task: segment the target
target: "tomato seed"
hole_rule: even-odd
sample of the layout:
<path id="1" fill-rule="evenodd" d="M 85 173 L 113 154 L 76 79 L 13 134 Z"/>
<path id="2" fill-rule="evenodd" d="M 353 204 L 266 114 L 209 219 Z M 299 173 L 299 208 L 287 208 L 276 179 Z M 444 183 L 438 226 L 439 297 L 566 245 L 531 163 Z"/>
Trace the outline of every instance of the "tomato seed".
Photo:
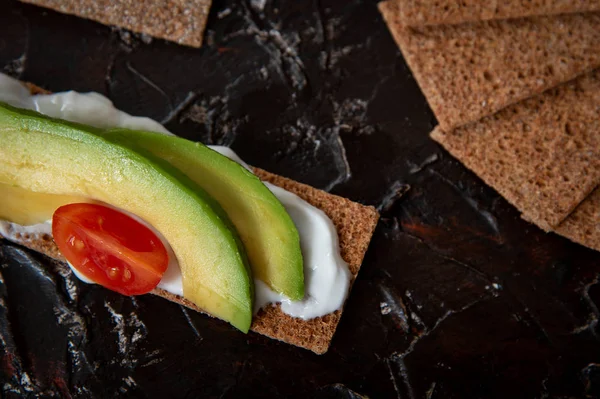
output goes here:
<path id="1" fill-rule="evenodd" d="M 124 282 L 128 282 L 132 277 L 131 271 L 129 269 L 125 268 L 123 274 L 123 280 Z"/>
<path id="2" fill-rule="evenodd" d="M 107 276 L 112 280 L 116 280 L 119 276 L 121 273 L 121 272 L 120 268 L 116 267 L 110 267 L 107 272 Z"/>

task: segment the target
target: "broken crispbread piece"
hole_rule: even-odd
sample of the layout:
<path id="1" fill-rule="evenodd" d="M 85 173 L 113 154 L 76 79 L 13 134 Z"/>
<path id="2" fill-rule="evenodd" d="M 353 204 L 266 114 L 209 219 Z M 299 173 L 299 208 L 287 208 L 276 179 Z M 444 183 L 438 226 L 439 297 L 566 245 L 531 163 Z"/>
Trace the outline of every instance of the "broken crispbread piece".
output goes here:
<path id="1" fill-rule="evenodd" d="M 119 0 L 19 0 L 21 1 L 52 9 L 59 12 L 78 16 L 96 21 L 106 25 L 112 25 L 192 47 L 201 47 L 203 35 L 211 4 L 211 0 L 149 0 L 141 1 Z"/>
<path id="2" fill-rule="evenodd" d="M 254 171 L 259 178 L 281 187 L 297 195 L 312 205 L 322 210 L 332 221 L 338 233 L 341 257 L 348 263 L 353 283 L 357 275 L 379 218 L 379 214 L 374 207 L 362 205 L 344 198 L 330 194 L 301 183 L 255 168 Z M 322 354 L 327 351 L 341 317 L 342 310 L 320 317 L 306 321 L 288 316 L 281 311 L 279 305 L 274 305 L 261 310 L 254 318 L 251 330 L 275 339 Z M 65 261 L 49 234 L 24 235 L 0 223 L 0 236 L 61 261 Z M 152 293 L 197 311 L 203 312 L 200 308 L 184 298 L 157 288 Z M 37 86 L 25 83 L 32 94 L 48 94 L 49 92 Z"/>
<path id="3" fill-rule="evenodd" d="M 450 131 L 445 131 L 438 127 L 432 132 L 431 137 L 442 145 L 454 156 L 496 190 L 523 213 L 523 217 L 547 231 L 555 229 L 600 183 L 600 119 L 598 115 L 600 104 L 600 69 L 537 96 L 513 105 L 493 115 Z"/>
<path id="4" fill-rule="evenodd" d="M 600 187 L 594 190 L 556 229 L 555 232 L 575 242 L 595 250 L 600 251 Z"/>
<path id="5" fill-rule="evenodd" d="M 399 5 L 399 19 L 404 25 L 413 26 L 444 24 L 449 24 L 498 19 L 505 19 L 534 16 L 596 11 L 600 10 L 600 0 L 531 0 L 527 1 L 517 0 L 487 1 L 477 0 L 393 0 Z"/>
<path id="6" fill-rule="evenodd" d="M 511 104 L 530 97 L 600 66 L 600 13 L 575 14 L 450 25 L 431 26 L 415 28 L 402 26 L 396 3 L 388 1 L 379 4 L 382 15 L 442 128 L 447 131 L 491 114 Z"/>

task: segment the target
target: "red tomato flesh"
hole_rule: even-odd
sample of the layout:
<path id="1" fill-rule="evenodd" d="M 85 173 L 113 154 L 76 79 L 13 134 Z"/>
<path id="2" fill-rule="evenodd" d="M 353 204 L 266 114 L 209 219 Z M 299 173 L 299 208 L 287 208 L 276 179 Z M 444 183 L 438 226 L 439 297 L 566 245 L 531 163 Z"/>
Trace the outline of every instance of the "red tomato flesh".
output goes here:
<path id="1" fill-rule="evenodd" d="M 94 282 L 107 288 L 125 295 L 136 295 L 148 293 L 157 286 L 168 266 L 169 261 L 167 250 L 157 235 L 147 227 L 131 217 L 112 208 L 98 204 L 82 203 L 76 203 L 62 206 L 55 211 L 52 221 L 53 238 L 61 252 L 73 267 L 81 274 Z"/>

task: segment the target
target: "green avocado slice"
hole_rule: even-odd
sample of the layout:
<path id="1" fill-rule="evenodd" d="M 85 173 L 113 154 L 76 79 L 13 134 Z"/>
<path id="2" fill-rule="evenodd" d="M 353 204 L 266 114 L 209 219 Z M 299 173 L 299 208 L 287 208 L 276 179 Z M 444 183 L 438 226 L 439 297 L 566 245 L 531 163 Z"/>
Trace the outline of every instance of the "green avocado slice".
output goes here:
<path id="1" fill-rule="evenodd" d="M 304 296 L 304 282 L 303 261 L 298 232 L 291 218 L 283 206 L 275 196 L 256 176 L 234 161 L 203 145 L 185 139 L 152 132 L 115 129 L 106 132 L 106 138 L 111 141 L 130 148 L 146 156 L 155 156 L 168 162 L 209 193 L 223 208 L 236 228 L 245 247 L 250 261 L 253 275 L 267 284 L 271 289 L 288 297 L 293 300 L 301 300 Z"/>
<path id="2" fill-rule="evenodd" d="M 101 138 L 102 130 L 50 118 L 34 112 L 19 109 L 0 103 L 0 183 L 42 193 L 81 196 L 105 202 L 130 212 L 142 218 L 163 234 L 176 254 L 183 277 L 184 297 L 211 314 L 228 322 L 243 332 L 248 332 L 252 319 L 253 285 L 243 248 L 225 220 L 213 209 L 214 201 L 201 189 L 174 168 L 159 164 L 129 149 Z"/>

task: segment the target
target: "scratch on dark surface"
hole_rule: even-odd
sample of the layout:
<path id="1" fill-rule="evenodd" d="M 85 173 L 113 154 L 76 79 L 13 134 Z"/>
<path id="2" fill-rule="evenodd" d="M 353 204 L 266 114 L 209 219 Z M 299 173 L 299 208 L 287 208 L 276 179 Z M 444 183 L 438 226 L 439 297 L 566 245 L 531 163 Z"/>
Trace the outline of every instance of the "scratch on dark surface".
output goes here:
<path id="1" fill-rule="evenodd" d="M 404 356 L 399 356 L 393 355 L 385 360 L 388 367 L 392 381 L 398 397 L 398 399 L 401 399 L 403 396 L 396 381 L 398 374 L 400 377 L 402 383 L 405 389 L 409 399 L 415 399 L 416 397 L 410 381 L 410 379 L 406 365 L 404 361 Z M 399 369 L 396 373 L 391 366 L 392 362 Z"/>
<path id="2" fill-rule="evenodd" d="M 143 33 L 138 33 L 127 30 L 123 28 L 115 27 L 111 27 L 112 31 L 116 33 L 121 41 L 122 45 L 126 47 L 130 51 L 140 46 L 140 43 L 147 45 L 151 44 L 153 41 L 153 37 L 147 34 Z"/>
<path id="3" fill-rule="evenodd" d="M 108 301 L 104 301 L 104 306 L 108 311 L 111 317 L 114 326 L 112 331 L 117 334 L 117 344 L 121 358 L 119 362 L 121 366 L 132 369 L 136 366 L 140 359 L 133 354 L 143 339 L 147 337 L 147 329 L 145 325 L 133 310 L 127 316 L 118 312 Z"/>
<path id="4" fill-rule="evenodd" d="M 26 65 L 30 47 L 30 33 L 31 27 L 28 19 L 21 16 L 20 17 L 24 22 L 26 27 L 25 40 L 25 44 L 23 52 L 20 56 L 14 59 L 6 64 L 3 69 L 4 72 L 16 78 L 20 78 L 25 70 Z"/>
<path id="5" fill-rule="evenodd" d="M 586 397 L 591 398 L 598 398 L 600 395 L 600 363 L 588 363 L 581 371 L 581 375 L 584 385 Z"/>
<path id="6" fill-rule="evenodd" d="M 129 299 L 134 308 L 139 309 L 139 305 L 138 301 L 135 296 L 130 296 Z"/>
<path id="7" fill-rule="evenodd" d="M 250 0 L 251 7 L 258 12 L 262 12 L 264 9 L 266 5 L 267 0 Z"/>
<path id="8" fill-rule="evenodd" d="M 338 168 L 339 174 L 337 178 L 336 178 L 323 188 L 323 190 L 328 192 L 332 190 L 336 185 L 343 183 L 349 180 L 352 175 L 349 163 L 347 157 L 346 150 L 340 137 L 339 133 L 331 135 L 333 136 L 329 140 L 336 144 L 334 153 L 334 162 Z"/>
<path id="9" fill-rule="evenodd" d="M 185 317 L 188 324 L 192 330 L 194 334 L 199 340 L 203 340 L 203 338 L 194 324 L 187 310 L 184 306 L 180 305 L 180 308 Z"/>
<path id="10" fill-rule="evenodd" d="M 121 379 L 122 385 L 118 389 L 120 393 L 126 393 L 132 388 L 133 388 L 137 387 L 137 383 L 135 381 L 132 376 L 128 376 Z"/>
<path id="11" fill-rule="evenodd" d="M 173 106 L 169 97 L 163 89 L 161 88 L 150 79 L 133 67 L 130 62 L 126 62 L 125 64 L 128 70 L 141 80 L 152 88 L 165 98 L 170 109 L 173 109 Z"/>
<path id="12" fill-rule="evenodd" d="M 408 316 L 408 312 L 402 298 L 386 286 L 379 284 L 379 289 L 382 293 L 385 302 L 381 305 L 383 315 L 391 315 L 398 326 L 406 333 L 410 332 L 410 328 Z"/>
<path id="13" fill-rule="evenodd" d="M 222 19 L 230 15 L 232 12 L 231 8 L 228 7 L 222 10 L 217 13 L 217 17 L 218 19 Z"/>
<path id="14" fill-rule="evenodd" d="M 326 30 L 326 26 L 324 21 L 326 20 L 325 15 L 322 8 L 321 0 L 313 0 L 312 4 L 314 9 L 316 10 L 315 15 L 316 15 L 317 23 L 316 25 L 318 29 L 319 37 L 322 42 L 322 44 L 325 49 L 324 53 L 325 57 L 323 61 L 324 69 L 328 70 L 330 65 L 331 52 L 332 46 L 331 39 L 328 32 Z"/>
<path id="15" fill-rule="evenodd" d="M 379 94 L 381 89 L 387 85 L 388 85 L 390 80 L 393 80 L 396 76 L 396 72 L 395 74 L 396 69 L 392 67 L 390 67 L 390 73 L 388 74 L 373 86 L 371 93 L 367 101 L 369 103 L 375 100 L 375 99 Z"/>
<path id="16" fill-rule="evenodd" d="M 50 269 L 53 273 L 57 274 L 62 277 L 62 281 L 64 284 L 64 290 L 67 294 L 67 300 L 72 303 L 76 303 L 79 297 L 78 280 L 74 275 L 70 268 L 58 262 L 52 262 L 50 265 Z"/>
<path id="17" fill-rule="evenodd" d="M 207 144 L 215 144 L 219 145 L 230 146 L 234 139 L 239 126 L 248 120 L 247 114 L 240 118 L 232 118 L 227 105 L 228 97 L 215 96 L 215 97 L 196 99 L 189 107 L 185 107 L 180 113 L 179 122 L 181 123 L 189 120 L 198 124 L 203 125 L 206 132 L 206 138 L 202 141 Z"/>
<path id="18" fill-rule="evenodd" d="M 247 0 L 241 4 L 242 10 L 242 17 L 246 22 L 248 26 L 245 28 L 229 34 L 223 38 L 223 41 L 239 36 L 254 36 L 259 44 L 266 44 L 261 46 L 270 55 L 272 59 L 277 60 L 276 66 L 278 71 L 288 84 L 295 90 L 302 90 L 308 86 L 308 79 L 303 62 L 299 56 L 296 47 L 300 40 L 296 32 L 292 33 L 295 43 L 283 35 L 275 24 L 266 19 L 266 17 L 252 5 L 251 1 Z"/>
<path id="19" fill-rule="evenodd" d="M 54 310 L 58 323 L 67 328 L 67 357 L 72 375 L 84 370 L 91 375 L 95 375 L 95 369 L 91 366 L 83 349 L 88 342 L 88 328 L 86 320 L 81 313 L 77 310 L 78 292 L 77 283 L 71 269 L 57 262 L 51 262 L 51 270 L 61 276 L 67 293 L 66 302 L 59 302 Z"/>
<path id="20" fill-rule="evenodd" d="M 404 195 L 410 189 L 410 185 L 401 182 L 397 180 L 392 183 L 387 193 L 386 193 L 377 207 L 377 209 L 379 212 L 384 214 L 390 211 L 393 207 Z"/>
<path id="21" fill-rule="evenodd" d="M 334 53 L 334 48 L 333 44 L 335 40 L 339 35 L 335 33 L 337 33 L 342 21 L 341 17 L 332 17 L 328 18 L 325 24 L 325 32 L 324 37 L 329 44 L 327 62 L 324 66 L 326 71 L 336 74 L 337 72 L 335 68 L 336 61 Z"/>
<path id="22" fill-rule="evenodd" d="M 196 93 L 192 92 L 189 92 L 184 100 L 182 101 L 174 107 L 171 108 L 171 111 L 159 122 L 163 125 L 166 125 L 175 119 L 193 103 L 196 99 L 198 97 Z"/>
<path id="23" fill-rule="evenodd" d="M 583 325 L 575 327 L 571 332 L 573 334 L 578 334 L 584 331 L 588 331 L 597 339 L 599 339 L 598 334 L 597 336 L 596 328 L 598 324 L 598 319 L 596 315 L 592 314 L 591 313 L 588 317 L 587 321 Z"/>
<path id="24" fill-rule="evenodd" d="M 395 374 L 392 368 L 391 367 L 389 358 L 385 359 L 386 365 L 389 371 L 390 377 L 391 380 L 398 399 L 402 399 L 402 396 L 396 380 Z"/>
<path id="25" fill-rule="evenodd" d="M 585 301 L 591 312 L 586 323 L 573 329 L 572 333 L 579 333 L 583 331 L 589 331 L 598 341 L 600 338 L 598 335 L 597 330 L 598 323 L 600 319 L 600 310 L 596 304 L 592 299 L 589 294 L 589 290 L 595 285 L 599 283 L 599 277 L 597 274 L 592 281 L 584 285 L 580 288 L 581 296 Z"/>
<path id="26" fill-rule="evenodd" d="M 547 399 L 549 396 L 549 392 L 548 387 L 547 385 L 550 378 L 549 374 L 547 377 L 543 379 L 541 383 L 542 389 L 540 399 Z"/>
<path id="27" fill-rule="evenodd" d="M 394 355 L 404 358 L 408 355 L 413 352 L 417 344 L 425 337 L 426 337 L 436 330 L 445 320 L 452 316 L 463 312 L 469 309 L 475 305 L 483 301 L 488 299 L 490 297 L 485 295 L 463 306 L 456 310 L 451 309 L 446 311 L 434 324 L 431 328 L 425 326 L 424 330 L 415 336 L 408 347 L 408 348 L 400 352 L 396 352 Z"/>
<path id="28" fill-rule="evenodd" d="M 410 168 L 409 171 L 410 174 L 415 174 L 422 171 L 424 169 L 428 166 L 436 162 L 439 158 L 437 153 L 432 153 L 434 154 L 429 155 L 424 161 L 417 165 L 407 160 L 407 162 Z"/>
<path id="29" fill-rule="evenodd" d="M 489 282 L 495 281 L 496 280 L 479 269 L 467 263 L 446 255 L 439 254 L 442 258 L 462 267 L 478 275 L 483 278 Z M 494 287 L 497 292 L 500 286 L 496 283 L 492 283 L 492 287 Z"/>
<path id="30" fill-rule="evenodd" d="M 235 381 L 233 384 L 229 385 L 223 390 L 219 396 L 219 399 L 224 398 L 228 396 L 230 391 L 234 389 L 242 381 L 247 369 L 249 368 L 248 366 L 250 363 L 250 358 L 246 358 L 241 362 L 235 362 L 236 367 L 235 374 Z M 263 367 L 261 364 L 259 367 Z M 238 396 L 233 396 L 236 397 Z"/>
<path id="31" fill-rule="evenodd" d="M 304 65 L 298 54 L 294 44 L 289 43 L 282 35 L 281 32 L 275 29 L 271 29 L 267 32 L 268 36 L 278 48 L 282 54 L 292 57 L 294 61 L 299 67 L 303 69 Z M 263 34 L 263 32 L 259 30 L 258 34 Z"/>
<path id="32" fill-rule="evenodd" d="M 130 48 L 132 48 L 135 44 L 131 32 L 125 29 L 117 27 L 112 27 L 113 32 L 117 32 L 116 33 L 123 44 Z"/>
<path id="33" fill-rule="evenodd" d="M 165 359 L 159 355 L 163 352 L 159 349 L 157 349 L 153 351 L 148 353 L 145 358 L 145 362 L 144 363 L 139 366 L 141 367 L 146 367 L 157 364 L 163 361 Z"/>
<path id="34" fill-rule="evenodd" d="M 483 219 L 496 235 L 500 235 L 500 232 L 496 217 L 486 210 L 482 209 L 478 201 L 477 201 L 466 193 L 457 185 L 449 179 L 437 171 L 432 169 L 428 169 L 429 172 L 437 177 L 456 191 L 465 202 Z"/>
<path id="35" fill-rule="evenodd" d="M 112 93 L 113 75 L 117 59 L 119 54 L 120 53 L 116 52 L 111 54 L 104 75 L 104 82 L 105 92 L 110 98 Z"/>
<path id="36" fill-rule="evenodd" d="M 369 397 L 358 393 L 351 389 L 349 389 L 346 385 L 339 383 L 326 386 L 320 389 L 320 391 L 324 391 L 332 394 L 326 397 L 331 397 L 349 399 L 369 399 Z"/>
<path id="37" fill-rule="evenodd" d="M 74 298 L 78 297 L 74 292 L 75 288 L 69 287 L 69 283 L 65 281 L 65 289 L 61 290 L 55 276 L 31 258 L 30 254 L 22 249 L 10 248 L 12 253 L 11 257 L 18 260 L 21 265 L 32 265 L 37 273 L 44 279 L 48 281 L 56 292 L 56 301 L 53 310 L 58 324 L 67 327 L 67 360 L 70 371 L 69 376 L 79 371 L 87 360 L 80 348 L 87 340 L 87 326 L 84 319 L 77 311 Z M 34 364 L 23 364 L 23 355 L 18 353 L 23 349 L 21 344 L 14 341 L 15 333 L 11 325 L 6 301 L 7 293 L 4 287 L 4 280 L 2 276 L 2 295 L 0 299 L 0 308 L 3 314 L 0 320 L 0 343 L 3 347 L 5 367 L 10 368 L 11 381 L 4 384 L 2 388 L 3 392 L 17 393 L 21 395 L 32 395 L 70 397 L 69 391 L 62 377 L 58 376 L 53 380 L 54 385 L 45 390 L 24 370 L 28 367 L 34 367 Z M 55 274 L 62 266 L 59 262 L 51 261 L 50 264 Z"/>
<path id="38" fill-rule="evenodd" d="M 426 399 L 430 399 L 432 398 L 435 391 L 436 386 L 436 382 L 433 382 L 431 385 L 431 386 L 426 393 Z"/>
<path id="39" fill-rule="evenodd" d="M 275 45 L 280 54 L 281 71 L 286 79 L 293 88 L 297 90 L 303 90 L 308 84 L 308 79 L 303 62 L 299 57 L 293 45 L 287 41 L 277 29 L 271 29 L 267 32 L 261 31 L 259 30 L 255 32 L 261 39 L 268 40 Z M 297 42 L 301 39 L 297 38 Z"/>
<path id="40" fill-rule="evenodd" d="M 553 341 L 547 330 L 546 330 L 542 324 L 534 314 L 532 314 L 527 304 L 522 301 L 518 296 L 514 295 L 512 296 L 520 305 L 520 307 L 528 318 L 523 320 L 527 323 L 533 323 L 537 328 L 544 338 L 548 343 L 553 344 Z"/>
<path id="41" fill-rule="evenodd" d="M 19 355 L 17 352 L 18 348 L 14 340 L 8 313 L 8 308 L 6 302 L 6 289 L 4 285 L 4 281 L 0 271 L 0 277 L 2 280 L 0 286 L 2 293 L 0 297 L 0 307 L 1 311 L 0 326 L 0 344 L 2 347 L 3 368 L 5 373 L 11 377 L 9 381 L 5 381 L 2 387 L 2 393 L 13 393 L 23 395 L 27 393 L 31 394 L 39 391 L 39 387 L 31 381 L 31 379 L 24 369 Z"/>
<path id="42" fill-rule="evenodd" d="M 26 52 L 19 57 L 11 61 L 4 66 L 3 71 L 8 74 L 19 79 L 23 73 L 25 69 L 25 65 L 27 58 Z"/>
<path id="43" fill-rule="evenodd" d="M 339 125 L 324 127 L 318 127 L 311 123 L 306 116 L 302 116 L 295 121 L 295 123 L 286 124 L 280 127 L 281 132 L 286 136 L 289 142 L 284 151 L 279 152 L 279 158 L 289 157 L 302 150 L 312 150 L 312 156 L 318 158 L 320 152 L 327 151 L 333 165 L 336 171 L 336 175 L 330 178 L 327 183 L 319 187 L 325 191 L 330 191 L 336 186 L 347 181 L 351 178 L 352 174 L 345 147 L 340 136 L 340 129 Z"/>
<path id="44" fill-rule="evenodd" d="M 413 352 L 417 345 L 421 340 L 437 330 L 440 325 L 447 319 L 452 316 L 466 311 L 475 305 L 489 298 L 490 297 L 485 295 L 455 310 L 448 310 L 439 318 L 438 318 L 431 328 L 424 325 L 424 329 L 416 334 L 406 349 L 402 351 L 394 353 L 385 360 L 389 370 L 398 398 L 403 398 L 402 392 L 405 391 L 408 398 L 413 399 L 416 397 L 410 381 L 409 373 L 404 360 L 409 354 Z M 435 390 L 435 382 L 427 393 L 429 399 Z M 399 375 L 404 390 L 402 390 L 397 381 L 397 375 Z M 392 367 L 392 364 L 399 368 L 396 373 Z"/>
<path id="45" fill-rule="evenodd" d="M 114 325 L 112 332 L 117 334 L 118 357 L 112 360 L 110 364 L 117 364 L 123 368 L 126 374 L 121 378 L 119 387 L 117 390 L 122 393 L 126 393 L 138 386 L 130 373 L 137 368 L 138 364 L 147 360 L 149 356 L 152 360 L 155 356 L 154 352 L 140 356 L 137 354 L 142 343 L 148 335 L 147 327 L 134 310 L 126 314 L 120 312 L 106 300 L 103 305 L 109 313 Z M 135 303 L 132 303 L 135 307 Z"/>
<path id="46" fill-rule="evenodd" d="M 466 269 L 478 275 L 486 280 L 496 289 L 495 283 L 496 279 L 477 268 L 467 263 L 447 255 L 439 250 L 439 249 L 433 246 L 427 241 L 420 237 L 410 232 L 410 225 L 402 223 L 400 224 L 401 228 L 400 233 L 412 238 L 427 246 L 431 250 L 435 253 L 442 258 Z"/>
<path id="47" fill-rule="evenodd" d="M 353 99 L 345 99 L 341 104 L 336 101 L 332 100 L 334 124 L 338 127 L 340 132 L 351 133 L 356 136 L 367 135 L 371 134 L 375 132 L 375 127 L 367 122 L 368 117 L 367 112 L 368 106 L 368 102 L 359 98 L 355 98 Z"/>

